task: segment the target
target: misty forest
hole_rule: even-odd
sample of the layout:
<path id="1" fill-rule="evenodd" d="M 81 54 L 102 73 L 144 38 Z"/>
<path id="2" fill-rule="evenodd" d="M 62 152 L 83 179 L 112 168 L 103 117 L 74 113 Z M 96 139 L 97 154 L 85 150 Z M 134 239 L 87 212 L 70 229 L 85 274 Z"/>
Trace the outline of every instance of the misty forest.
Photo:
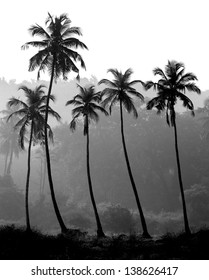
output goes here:
<path id="1" fill-rule="evenodd" d="M 23 50 L 32 49 L 34 54 L 29 61 L 29 71 L 37 71 L 37 80 L 25 81 L 18 85 L 15 80 L 7 82 L 4 78 L 0 79 L 0 88 L 4 109 L 1 110 L 0 129 L 0 234 L 0 259 L 208 259 L 209 239 L 209 101 L 206 97 L 202 106 L 195 108 L 191 97 L 200 98 L 201 92 L 195 72 L 188 72 L 183 62 L 168 60 L 166 65 L 158 65 L 150 70 L 153 74 L 153 81 L 133 80 L 134 70 L 129 68 L 123 72 L 116 67 L 107 69 L 107 75 L 100 80 L 93 76 L 89 79 L 79 77 L 79 69 L 86 69 L 85 60 L 85 51 L 90 51 L 81 39 L 81 28 L 73 26 L 67 14 L 57 16 L 47 15 L 45 25 L 34 24 L 29 27 L 29 33 L 34 40 L 21 45 Z M 42 80 L 41 75 L 45 72 L 49 74 L 49 81 Z"/>

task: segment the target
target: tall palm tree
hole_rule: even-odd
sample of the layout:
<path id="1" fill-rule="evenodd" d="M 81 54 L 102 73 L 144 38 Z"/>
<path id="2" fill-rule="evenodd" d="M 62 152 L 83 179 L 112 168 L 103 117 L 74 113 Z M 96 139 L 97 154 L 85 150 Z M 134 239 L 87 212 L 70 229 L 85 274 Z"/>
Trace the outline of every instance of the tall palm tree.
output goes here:
<path id="1" fill-rule="evenodd" d="M 136 80 L 130 81 L 130 78 L 133 72 L 131 69 L 127 69 L 124 74 L 116 69 L 109 69 L 108 71 L 114 76 L 113 82 L 107 79 L 103 79 L 98 83 L 99 85 L 103 84 L 107 86 L 102 92 L 102 95 L 106 98 L 103 100 L 103 104 L 105 107 L 109 104 L 109 110 L 111 115 L 112 107 L 117 103 L 119 103 L 120 111 L 121 132 L 123 148 L 129 176 L 133 190 L 139 212 L 143 231 L 143 237 L 150 238 L 150 236 L 148 232 L 146 223 L 145 219 L 139 198 L 137 189 L 132 172 L 125 141 L 124 131 L 123 110 L 123 106 L 129 114 L 131 111 L 136 119 L 138 114 L 133 101 L 132 97 L 136 97 L 143 101 L 144 99 L 143 95 L 136 90 L 133 86 L 137 83 L 143 84 L 141 80 Z"/>
<path id="2" fill-rule="evenodd" d="M 72 35 L 82 35 L 81 31 L 79 27 L 70 27 L 71 21 L 66 14 L 62 14 L 58 17 L 54 17 L 49 13 L 45 23 L 46 27 L 45 29 L 38 24 L 32 25 L 29 29 L 30 34 L 33 36 L 38 36 L 43 40 L 37 41 L 32 41 L 28 42 L 21 47 L 26 50 L 30 46 L 39 48 L 39 51 L 29 60 L 29 71 L 32 71 L 38 68 L 38 80 L 40 76 L 40 72 L 48 69 L 50 76 L 50 81 L 49 85 L 46 105 L 45 124 L 45 143 L 48 177 L 51 195 L 54 208 L 62 232 L 66 232 L 67 229 L 61 216 L 56 200 L 54 190 L 51 168 L 49 148 L 48 143 L 47 130 L 48 112 L 50 96 L 52 89 L 53 81 L 58 79 L 62 74 L 63 79 L 67 79 L 67 74 L 71 71 L 79 73 L 79 70 L 75 63 L 77 61 L 81 63 L 81 67 L 85 69 L 85 64 L 80 54 L 73 50 L 79 47 L 87 49 L 86 45 Z"/>
<path id="3" fill-rule="evenodd" d="M 45 121 L 44 116 L 45 118 L 46 104 L 47 97 L 44 93 L 43 89 L 45 86 L 41 85 L 32 90 L 25 86 L 20 86 L 19 89 L 24 91 L 26 98 L 26 103 L 16 98 L 11 98 L 8 102 L 8 107 L 16 106 L 18 105 L 20 109 L 14 112 L 8 117 L 8 121 L 14 116 L 21 116 L 20 120 L 15 124 L 14 129 L 20 128 L 19 133 L 19 144 L 22 150 L 24 148 L 25 136 L 27 133 L 27 127 L 30 127 L 29 137 L 28 154 L 28 164 L 26 182 L 25 206 L 26 210 L 26 221 L 27 231 L 31 230 L 30 224 L 29 213 L 28 201 L 29 189 L 30 171 L 31 167 L 30 165 L 31 161 L 31 147 L 33 142 L 35 143 L 40 136 L 44 131 Z M 58 120 L 60 119 L 59 114 L 49 107 L 48 110 L 49 114 L 53 116 Z M 50 127 L 48 124 L 47 128 L 49 132 L 49 137 L 52 137 L 52 132 Z M 51 94 L 50 99 L 54 101 L 54 98 Z"/>
<path id="4" fill-rule="evenodd" d="M 179 154 L 177 134 L 175 105 L 176 105 L 178 99 L 183 102 L 183 106 L 190 110 L 194 117 L 194 107 L 192 101 L 185 95 L 186 91 L 195 92 L 199 94 L 201 93 L 200 89 L 196 86 L 194 82 L 197 78 L 194 74 L 189 72 L 185 74 L 185 68 L 184 64 L 174 61 L 168 61 L 168 63 L 165 67 L 165 71 L 159 68 L 155 68 L 153 71 L 154 75 L 159 75 L 160 77 L 157 83 L 149 81 L 144 84 L 146 90 L 152 88 L 157 91 L 157 96 L 150 100 L 147 104 L 148 111 L 154 107 L 157 109 L 157 113 L 161 113 L 164 109 L 166 112 L 166 120 L 168 125 L 174 127 L 175 146 L 178 174 L 180 189 L 181 196 L 182 200 L 183 210 L 185 229 L 186 235 L 191 233 L 188 220 L 183 185 L 181 170 Z"/>
<path id="5" fill-rule="evenodd" d="M 96 93 L 93 85 L 87 87 L 83 87 L 79 85 L 76 85 L 79 87 L 80 93 L 75 96 L 72 100 L 67 101 L 66 105 L 73 105 L 76 107 L 72 111 L 72 116 L 73 118 L 70 124 L 70 129 L 75 132 L 76 126 L 76 121 L 79 117 L 83 118 L 84 127 L 83 134 L 87 137 L 86 148 L 87 177 L 88 177 L 89 190 L 95 216 L 97 225 L 97 237 L 104 237 L 105 235 L 103 231 L 99 216 L 97 209 L 93 191 L 91 176 L 90 172 L 89 151 L 89 125 L 91 120 L 98 122 L 100 117 L 96 111 L 100 111 L 106 115 L 108 115 L 107 111 L 102 107 L 98 105 L 101 100 L 100 93 Z"/>

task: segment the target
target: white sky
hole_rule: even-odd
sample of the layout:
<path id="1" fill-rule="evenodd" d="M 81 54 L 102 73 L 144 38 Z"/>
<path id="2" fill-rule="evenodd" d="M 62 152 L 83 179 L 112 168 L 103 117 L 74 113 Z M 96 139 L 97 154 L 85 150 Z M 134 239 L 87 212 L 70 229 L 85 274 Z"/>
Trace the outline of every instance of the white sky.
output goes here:
<path id="1" fill-rule="evenodd" d="M 108 68 L 116 68 L 123 71 L 130 67 L 134 70 L 133 79 L 149 80 L 154 79 L 152 71 L 155 67 L 164 68 L 167 61 L 172 59 L 183 62 L 186 67 L 186 72 L 192 72 L 198 76 L 198 86 L 203 90 L 209 89 L 209 16 L 208 1 L 200 0 L 196 1 L 180 0 L 131 0 L 127 1 L 121 0 L 61 0 L 57 1 L 41 0 L 31 1 L 27 0 L 5 0 L 1 6 L 0 27 L 1 40 L 0 51 L 0 77 L 4 77 L 8 80 L 15 79 L 19 82 L 25 80 L 36 79 L 37 71 L 28 73 L 28 59 L 38 51 L 34 48 L 25 51 L 21 50 L 21 45 L 28 41 L 33 40 L 28 31 L 29 26 L 36 23 L 44 26 L 48 11 L 53 15 L 59 15 L 66 12 L 72 21 L 72 26 L 79 26 L 82 30 L 83 36 L 78 38 L 88 46 L 89 51 L 80 51 L 87 66 L 87 72 L 81 71 L 81 77 L 94 75 L 99 79 L 107 77 L 106 72 Z M 75 76 L 71 74 L 69 78 Z"/>

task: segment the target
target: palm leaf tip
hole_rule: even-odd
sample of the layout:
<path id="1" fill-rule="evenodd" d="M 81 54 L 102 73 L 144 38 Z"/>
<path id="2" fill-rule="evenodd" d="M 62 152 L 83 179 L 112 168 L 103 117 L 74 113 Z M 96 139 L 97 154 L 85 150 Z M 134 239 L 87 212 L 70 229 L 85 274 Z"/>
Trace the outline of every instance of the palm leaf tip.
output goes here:
<path id="1" fill-rule="evenodd" d="M 29 45 L 26 43 L 21 46 L 21 50 L 25 50 L 29 48 Z"/>
<path id="2" fill-rule="evenodd" d="M 76 122 L 74 118 L 70 123 L 70 127 L 69 125 L 71 131 L 74 132 L 76 128 Z"/>

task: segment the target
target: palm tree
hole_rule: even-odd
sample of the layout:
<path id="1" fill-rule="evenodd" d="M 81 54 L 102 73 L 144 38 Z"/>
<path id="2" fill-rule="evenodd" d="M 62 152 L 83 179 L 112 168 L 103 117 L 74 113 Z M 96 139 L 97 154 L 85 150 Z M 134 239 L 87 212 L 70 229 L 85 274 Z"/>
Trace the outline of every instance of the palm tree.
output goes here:
<path id="1" fill-rule="evenodd" d="M 103 101 L 103 105 L 106 107 L 109 103 L 109 110 L 111 115 L 112 107 L 117 103 L 119 103 L 120 111 L 121 132 L 123 148 L 129 176 L 133 190 L 139 212 L 143 231 L 143 237 L 150 238 L 150 236 L 148 232 L 146 223 L 145 219 L 139 198 L 138 193 L 132 172 L 127 151 L 124 133 L 123 112 L 123 106 L 129 114 L 131 111 L 136 119 L 138 114 L 133 102 L 132 97 L 136 97 L 143 101 L 144 99 L 143 95 L 136 90 L 133 86 L 137 83 L 141 83 L 143 84 L 141 80 L 136 80 L 130 81 L 130 78 L 133 72 L 131 69 L 127 69 L 124 73 L 120 72 L 116 69 L 110 69 L 107 71 L 114 75 L 114 79 L 115 80 L 111 81 L 107 79 L 103 79 L 98 83 L 99 85 L 104 84 L 107 86 L 102 92 L 102 94 L 105 98 Z"/>
<path id="2" fill-rule="evenodd" d="M 192 101 L 185 95 L 186 91 L 195 92 L 199 94 L 201 93 L 200 89 L 197 87 L 193 81 L 197 80 L 197 78 L 194 74 L 189 72 L 185 74 L 185 68 L 184 64 L 174 61 L 169 61 L 165 68 L 165 72 L 159 68 L 155 68 L 153 71 L 154 75 L 159 75 L 160 77 L 157 83 L 149 81 L 144 84 L 146 90 L 152 88 L 157 91 L 157 96 L 150 100 L 147 104 L 148 111 L 154 107 L 157 109 L 157 113 L 161 113 L 161 111 L 166 110 L 166 120 L 168 125 L 174 127 L 175 146 L 178 174 L 180 189 L 181 196 L 182 200 L 183 210 L 185 229 L 186 234 L 190 235 L 191 233 L 188 220 L 183 185 L 180 162 L 178 144 L 176 122 L 176 117 L 175 106 L 178 99 L 183 102 L 183 106 L 190 110 L 194 117 L 194 107 Z"/>
<path id="3" fill-rule="evenodd" d="M 197 119 L 203 122 L 202 124 L 202 127 L 201 138 L 204 139 L 208 140 L 209 138 L 209 98 L 207 98 L 204 102 L 204 106 L 201 108 L 199 108 L 195 111 L 199 114 L 204 115 L 200 117 Z"/>
<path id="4" fill-rule="evenodd" d="M 11 174 L 11 170 L 13 159 L 13 155 L 18 158 L 20 150 L 17 139 L 18 139 L 18 132 L 13 129 L 14 125 L 15 122 L 19 121 L 19 118 L 10 118 L 9 122 L 6 121 L 9 115 L 11 114 L 19 108 L 16 106 L 12 109 L 7 106 L 7 108 L 6 109 L 1 111 L 1 112 L 4 116 L 1 120 L 0 131 L 1 139 L 0 152 L 5 155 L 4 175 L 9 175 Z M 9 163 L 8 161 L 9 158 Z"/>
<path id="5" fill-rule="evenodd" d="M 37 138 L 36 143 L 40 145 L 40 148 L 36 150 L 37 157 L 36 158 L 40 159 L 41 163 L 40 178 L 40 201 L 42 201 L 44 197 L 44 189 L 46 177 L 47 166 L 45 150 L 45 142 L 44 131 L 40 130 L 40 131 Z M 52 143 L 53 144 L 54 144 L 53 133 L 50 131 L 51 132 L 50 139 Z M 51 150 L 50 153 L 51 155 Z"/>
<path id="6" fill-rule="evenodd" d="M 24 148 L 25 136 L 27 133 L 27 127 L 30 126 L 29 138 L 28 155 L 28 163 L 26 182 L 25 209 L 26 207 L 26 221 L 27 231 L 31 231 L 29 215 L 28 199 L 29 191 L 30 170 L 31 168 L 30 164 L 31 160 L 31 147 L 33 142 L 35 143 L 40 136 L 44 131 L 45 119 L 44 119 L 46 108 L 45 102 L 46 104 L 47 97 L 44 93 L 44 85 L 41 85 L 32 90 L 25 86 L 20 86 L 19 90 L 23 90 L 27 99 L 26 98 L 26 103 L 14 97 L 9 100 L 8 105 L 10 107 L 16 106 L 18 105 L 20 109 L 14 112 L 8 117 L 8 121 L 14 116 L 21 116 L 20 120 L 15 124 L 14 129 L 20 128 L 19 133 L 19 144 L 22 150 Z M 60 119 L 59 114 L 49 107 L 48 110 L 49 114 L 53 116 L 58 120 Z M 48 124 L 47 128 L 49 132 L 49 137 L 52 137 L 52 132 L 50 127 Z M 50 96 L 50 100 L 54 100 L 54 96 Z"/>
<path id="7" fill-rule="evenodd" d="M 76 48 L 80 47 L 84 49 L 87 49 L 86 45 L 72 35 L 82 35 L 81 31 L 79 27 L 70 27 L 71 21 L 66 14 L 62 14 L 58 17 L 53 18 L 49 12 L 45 23 L 46 29 L 37 24 L 33 25 L 29 28 L 29 31 L 32 36 L 38 36 L 43 40 L 39 41 L 34 41 L 28 42 L 21 47 L 26 50 L 29 46 L 38 47 L 40 50 L 29 60 L 29 71 L 32 71 L 38 68 L 38 80 L 40 76 L 40 72 L 48 69 L 50 76 L 50 81 L 49 85 L 46 105 L 45 124 L 45 143 L 48 177 L 52 200 L 55 212 L 62 231 L 66 233 L 67 229 L 61 216 L 56 200 L 54 190 L 51 168 L 49 149 L 48 143 L 47 130 L 48 112 L 50 96 L 52 89 L 53 81 L 58 79 L 62 74 L 63 79 L 67 79 L 67 74 L 71 71 L 79 73 L 79 70 L 74 62 L 80 61 L 81 67 L 85 69 L 85 64 L 80 54 L 71 48 Z"/>
<path id="8" fill-rule="evenodd" d="M 46 167 L 47 162 L 46 164 L 45 148 L 44 144 L 39 144 L 42 146 L 37 150 L 36 151 L 37 157 L 35 158 L 40 159 L 41 166 L 40 167 L 40 199 L 41 201 L 44 195 L 44 190 L 46 175 L 46 171 L 47 165 Z"/>
<path id="9" fill-rule="evenodd" d="M 87 138 L 86 147 L 86 157 L 87 169 L 87 173 L 89 188 L 90 195 L 96 220 L 97 226 L 97 235 L 99 238 L 105 236 L 102 227 L 97 209 L 95 200 L 93 192 L 90 170 L 89 153 L 89 125 L 91 120 L 98 122 L 99 120 L 99 116 L 96 111 L 96 110 L 108 115 L 107 111 L 102 107 L 98 105 L 101 100 L 100 93 L 96 93 L 93 85 L 87 87 L 83 87 L 79 85 L 76 85 L 79 87 L 80 93 L 75 96 L 72 100 L 67 101 L 66 105 L 72 105 L 76 106 L 72 111 L 72 116 L 73 118 L 70 124 L 70 129 L 75 132 L 76 126 L 76 121 L 80 116 L 83 117 L 84 128 L 83 133 Z"/>
<path id="10" fill-rule="evenodd" d="M 0 144 L 0 153 L 4 155 L 5 157 L 4 169 L 3 173 L 4 177 L 7 173 L 8 167 L 7 169 L 8 163 L 8 159 L 10 151 L 10 142 L 7 140 L 10 139 L 10 129 L 9 131 L 8 127 L 5 122 L 1 121 L 0 128 L 1 141 Z"/>

